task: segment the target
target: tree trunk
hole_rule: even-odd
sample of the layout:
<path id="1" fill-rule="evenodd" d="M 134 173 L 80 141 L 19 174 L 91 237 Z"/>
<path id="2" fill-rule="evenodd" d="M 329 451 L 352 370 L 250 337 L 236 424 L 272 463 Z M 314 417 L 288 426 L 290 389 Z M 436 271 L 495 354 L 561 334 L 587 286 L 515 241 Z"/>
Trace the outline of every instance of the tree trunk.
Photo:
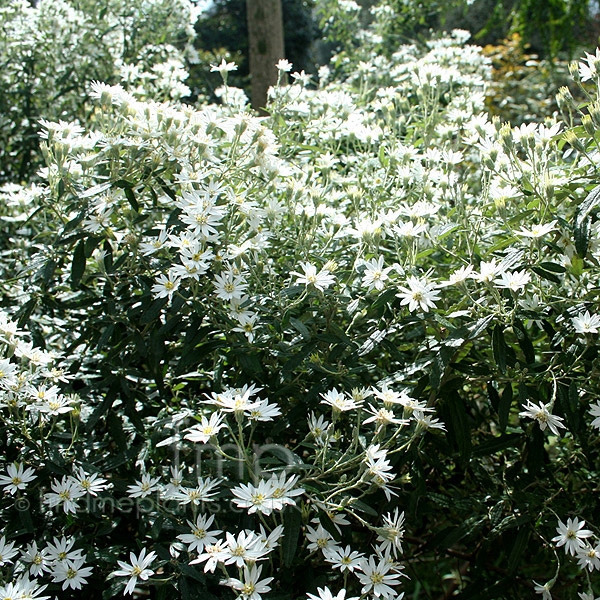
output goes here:
<path id="1" fill-rule="evenodd" d="M 284 58 L 284 44 L 282 10 L 281 0 L 246 0 L 248 28 L 250 73 L 251 77 L 251 104 L 254 109 L 260 110 L 266 106 L 268 88 L 277 83 L 277 72 L 276 65 L 279 60 Z"/>

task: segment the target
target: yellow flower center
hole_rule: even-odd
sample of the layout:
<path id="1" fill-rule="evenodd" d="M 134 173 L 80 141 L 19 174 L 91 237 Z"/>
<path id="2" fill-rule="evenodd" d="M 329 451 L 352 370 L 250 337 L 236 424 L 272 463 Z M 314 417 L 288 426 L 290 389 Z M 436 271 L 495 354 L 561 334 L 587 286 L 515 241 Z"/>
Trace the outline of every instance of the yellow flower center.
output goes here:
<path id="1" fill-rule="evenodd" d="M 372 583 L 375 584 L 379 584 L 383 583 L 384 580 L 384 576 L 380 573 L 378 572 L 374 572 L 370 577 Z"/>

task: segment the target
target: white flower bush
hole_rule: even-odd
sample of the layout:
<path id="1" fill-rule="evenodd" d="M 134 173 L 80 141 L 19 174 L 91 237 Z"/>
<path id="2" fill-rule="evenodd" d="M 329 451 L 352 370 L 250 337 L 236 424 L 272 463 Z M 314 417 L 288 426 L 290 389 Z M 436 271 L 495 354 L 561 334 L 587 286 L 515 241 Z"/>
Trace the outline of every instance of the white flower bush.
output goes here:
<path id="1" fill-rule="evenodd" d="M 40 123 L 45 183 L 4 186 L 0 212 L 7 234 L 1 243 L 0 394 L 3 442 L 0 560 L 2 597 L 13 598 L 85 593 L 90 597 L 273 598 L 359 599 L 416 597 L 525 597 L 533 591 L 568 598 L 593 593 L 600 562 L 594 518 L 594 462 L 598 455 L 598 219 L 598 75 L 587 57 L 584 86 L 590 102 L 582 111 L 560 91 L 563 116 L 517 127 L 488 119 L 484 103 L 490 63 L 460 30 L 421 47 L 402 45 L 388 58 L 366 54 L 311 77 L 301 73 L 271 90 L 268 118 L 253 115 L 240 91 L 226 85 L 231 64 L 214 65 L 223 77 L 222 104 L 187 106 L 178 101 L 185 72 L 169 60 L 149 70 L 132 62 L 121 85 L 88 81 L 94 116 L 86 122 L 47 117 Z M 570 120 L 577 110 L 584 112 L 580 127 Z M 155 83 L 164 75 L 175 87 Z"/>
<path id="2" fill-rule="evenodd" d="M 193 25 L 198 15 L 197 7 L 188 0 L 108 0 L 102 3 L 91 0 L 41 0 L 31 3 L 26 0 L 8 0 L 0 5 L 0 59 L 3 66 L 0 80 L 0 182 L 29 180 L 40 163 L 39 142 L 39 118 L 85 122 L 90 118 L 89 87 L 94 78 L 111 83 L 121 82 L 139 96 L 146 98 L 178 99 L 191 93 L 184 82 L 187 76 L 183 61 L 195 59 L 195 53 L 190 43 L 194 36 Z"/>

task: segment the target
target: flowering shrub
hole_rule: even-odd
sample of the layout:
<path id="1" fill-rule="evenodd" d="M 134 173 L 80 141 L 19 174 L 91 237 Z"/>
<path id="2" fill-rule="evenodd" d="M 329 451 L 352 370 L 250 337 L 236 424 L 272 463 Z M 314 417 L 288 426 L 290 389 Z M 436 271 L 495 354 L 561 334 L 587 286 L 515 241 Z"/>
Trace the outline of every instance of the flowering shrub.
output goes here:
<path id="1" fill-rule="evenodd" d="M 33 7 L 27 0 L 8 0 L 0 5 L 0 21 L 4 24 L 0 34 L 0 57 L 3 67 L 0 76 L 0 181 L 23 182 L 40 163 L 38 124 L 40 118 L 84 121 L 89 117 L 88 94 L 90 82 L 95 79 L 116 83 L 121 81 L 142 91 L 145 97 L 178 98 L 189 93 L 183 82 L 186 76 L 182 72 L 184 52 L 192 57 L 188 46 L 194 34 L 192 26 L 197 14 L 193 4 L 187 0 L 168 1 L 164 0 L 107 0 L 100 2 L 93 0 L 41 0 Z"/>
<path id="2" fill-rule="evenodd" d="M 224 78 L 220 105 L 186 106 L 172 99 L 158 103 L 134 88 L 95 82 L 89 86 L 96 110 L 86 126 L 48 119 L 41 123 L 45 184 L 3 187 L 2 217 L 7 233 L 1 247 L 0 380 L 2 427 L 1 514 L 6 524 L 0 542 L 3 598 L 79 595 L 83 589 L 90 598 L 151 594 L 157 598 L 327 599 L 425 597 L 510 598 L 559 590 L 560 598 L 592 597 L 600 550 L 595 518 L 599 426 L 597 292 L 599 277 L 597 143 L 600 52 L 586 57 L 576 71 L 590 101 L 578 127 L 571 122 L 578 109 L 564 89 L 558 95 L 564 117 L 515 127 L 489 119 L 484 105 L 491 64 L 460 30 L 420 48 L 404 45 L 389 57 L 346 58 L 343 78 L 324 67 L 315 83 L 302 72 L 272 90 L 269 117 L 258 118 L 247 109 L 243 92 L 226 85 L 232 62 L 213 66 Z"/>

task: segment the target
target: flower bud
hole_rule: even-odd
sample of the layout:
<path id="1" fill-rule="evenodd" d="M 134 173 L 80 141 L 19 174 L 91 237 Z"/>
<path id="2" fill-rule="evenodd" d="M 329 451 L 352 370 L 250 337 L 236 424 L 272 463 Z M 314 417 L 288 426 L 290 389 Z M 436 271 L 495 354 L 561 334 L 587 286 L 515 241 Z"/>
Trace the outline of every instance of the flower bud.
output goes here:
<path id="1" fill-rule="evenodd" d="M 512 129 L 509 123 L 504 123 L 500 129 L 499 134 L 503 145 L 506 151 L 508 152 L 513 149 L 514 143 Z"/>
<path id="2" fill-rule="evenodd" d="M 600 127 L 600 102 L 596 101 L 588 106 L 588 109 L 590 116 L 596 127 Z"/>
<path id="3" fill-rule="evenodd" d="M 569 64 L 569 71 L 573 79 L 578 83 L 581 81 L 578 62 L 574 61 Z"/>
<path id="4" fill-rule="evenodd" d="M 585 148 L 584 146 L 577 136 L 577 134 L 572 130 L 568 130 L 570 131 L 565 132 L 564 137 L 567 143 L 571 145 L 575 149 L 580 152 L 585 152 Z"/>
<path id="5" fill-rule="evenodd" d="M 595 134 L 595 129 L 594 124 L 590 115 L 589 114 L 582 116 L 582 124 L 586 132 L 589 135 L 593 137 Z"/>

